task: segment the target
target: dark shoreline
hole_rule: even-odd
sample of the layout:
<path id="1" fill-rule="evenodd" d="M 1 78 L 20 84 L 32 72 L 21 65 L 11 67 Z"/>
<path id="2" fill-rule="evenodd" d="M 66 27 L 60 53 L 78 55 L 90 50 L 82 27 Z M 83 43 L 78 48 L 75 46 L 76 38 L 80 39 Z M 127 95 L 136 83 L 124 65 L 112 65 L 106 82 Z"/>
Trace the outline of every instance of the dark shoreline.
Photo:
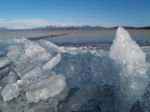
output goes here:
<path id="1" fill-rule="evenodd" d="M 62 36 L 75 33 L 81 33 L 90 31 L 94 30 L 94 31 L 97 29 L 69 29 L 68 32 L 62 33 L 54 34 L 43 36 L 30 37 L 26 39 L 33 40 L 46 39 L 56 37 Z M 67 31 L 67 29 L 63 29 L 62 31 L 65 30 L 63 31 Z M 62 29 L 57 30 L 59 29 L 55 30 L 56 32 L 58 30 L 59 31 Z"/>
<path id="2" fill-rule="evenodd" d="M 57 34 L 44 36 L 35 37 L 31 37 L 27 38 L 27 39 L 35 41 L 35 40 L 44 39 L 55 37 L 62 36 L 69 34 L 71 33 L 63 33 L 61 34 Z"/>

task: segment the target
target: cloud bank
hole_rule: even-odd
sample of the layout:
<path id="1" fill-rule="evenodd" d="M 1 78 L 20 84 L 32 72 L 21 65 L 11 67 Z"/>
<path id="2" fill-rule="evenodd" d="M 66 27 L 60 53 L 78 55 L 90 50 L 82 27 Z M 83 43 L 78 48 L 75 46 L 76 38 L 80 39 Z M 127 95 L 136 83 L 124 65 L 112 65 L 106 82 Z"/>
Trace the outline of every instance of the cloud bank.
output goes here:
<path id="1" fill-rule="evenodd" d="M 71 24 L 63 22 L 57 21 L 51 21 L 44 19 L 35 18 L 29 19 L 13 19 L 7 20 L 9 19 L 0 18 L 0 27 L 4 27 L 16 29 L 20 29 L 33 28 L 42 27 L 50 25 L 56 25 L 61 26 L 70 25 L 74 25 L 76 24 Z"/>

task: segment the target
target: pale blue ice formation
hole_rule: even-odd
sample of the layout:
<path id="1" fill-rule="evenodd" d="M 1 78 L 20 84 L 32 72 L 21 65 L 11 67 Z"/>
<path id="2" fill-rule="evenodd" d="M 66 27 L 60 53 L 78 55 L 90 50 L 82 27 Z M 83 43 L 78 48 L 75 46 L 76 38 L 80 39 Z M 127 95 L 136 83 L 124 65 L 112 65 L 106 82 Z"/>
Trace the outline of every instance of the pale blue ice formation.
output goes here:
<path id="1" fill-rule="evenodd" d="M 149 79 L 150 46 L 141 47 L 135 42 L 127 31 L 123 28 L 119 27 L 116 32 L 116 36 L 110 49 L 111 50 L 101 49 L 98 47 L 70 47 L 58 46 L 44 39 L 33 41 L 26 39 L 20 39 L 6 40 L 0 41 L 0 108 L 0 112 L 142 112 L 150 112 L 150 102 L 149 98 L 150 94 Z"/>

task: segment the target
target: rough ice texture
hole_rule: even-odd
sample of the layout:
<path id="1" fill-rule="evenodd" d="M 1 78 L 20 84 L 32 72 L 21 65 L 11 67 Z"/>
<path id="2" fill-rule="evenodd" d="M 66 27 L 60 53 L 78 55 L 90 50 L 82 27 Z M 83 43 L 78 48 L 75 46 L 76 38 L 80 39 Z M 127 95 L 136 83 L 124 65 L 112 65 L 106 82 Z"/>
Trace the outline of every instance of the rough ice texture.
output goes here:
<path id="1" fill-rule="evenodd" d="M 65 80 L 63 79 L 65 79 L 64 76 L 58 75 L 54 76 L 53 76 L 47 79 L 42 80 L 36 83 L 29 86 L 29 91 L 26 92 L 26 97 L 29 102 L 38 102 L 40 100 L 45 100 L 50 97 L 53 97 L 57 95 L 61 92 L 63 91 L 63 90 L 66 86 Z"/>
<path id="2" fill-rule="evenodd" d="M 16 62 L 18 62 L 20 58 L 23 53 L 23 49 L 22 46 L 14 45 L 10 45 L 8 48 L 8 53 L 7 54 L 8 58 L 14 62 L 18 63 Z"/>
<path id="3" fill-rule="evenodd" d="M 4 101 L 8 101 L 11 100 L 19 95 L 20 91 L 20 89 L 17 84 L 13 83 L 14 84 L 10 84 L 5 87 L 2 92 L 3 99 Z"/>
<path id="4" fill-rule="evenodd" d="M 129 110 L 134 103 L 141 98 L 142 94 L 144 93 L 144 89 L 145 89 L 148 83 L 149 79 L 148 80 L 147 70 L 148 66 L 146 62 L 146 56 L 145 54 L 138 45 L 131 37 L 129 33 L 124 29 L 121 27 L 120 26 L 117 30 L 116 34 L 116 38 L 115 38 L 110 50 L 110 58 L 115 61 L 116 65 L 116 70 L 115 74 L 119 74 L 118 75 L 116 79 L 116 91 L 117 95 L 118 99 L 118 111 L 127 112 L 129 112 Z M 119 88 L 119 91 L 117 91 L 118 90 Z"/>
<path id="5" fill-rule="evenodd" d="M 11 62 L 13 62 L 12 70 L 10 75 L 4 79 L 9 80 L 9 84 L 5 86 L 2 92 L 3 99 L 4 101 L 8 101 L 12 100 L 17 97 L 20 93 L 20 91 L 21 91 L 26 94 L 26 98 L 28 102 L 34 102 L 38 103 L 41 100 L 45 100 L 49 98 L 50 97 L 54 97 L 63 91 L 63 90 L 66 86 L 65 79 L 65 77 L 61 75 L 58 75 L 51 70 L 59 63 L 61 59 L 61 55 L 58 47 L 50 42 L 42 40 L 41 40 L 37 42 L 30 41 L 26 39 L 23 39 L 25 43 L 19 41 L 15 43 L 8 45 L 8 50 L 7 57 L 9 58 L 1 58 L 4 59 L 0 61 L 0 68 L 4 67 L 5 66 Z M 15 80 L 15 75 L 16 75 L 17 80 L 16 78 Z M 12 74 L 13 73 L 14 73 L 16 74 Z"/>
<path id="6" fill-rule="evenodd" d="M 136 66 L 138 67 L 138 66 L 146 63 L 146 58 L 145 54 L 138 45 L 131 37 L 129 33 L 124 29 L 121 27 L 120 26 L 117 30 L 116 35 L 116 37 L 114 41 L 113 40 L 113 45 L 111 46 L 110 53 L 110 58 L 111 58 L 117 62 L 117 63 L 122 64 L 126 64 L 128 68 L 128 70 L 132 71 L 135 69 L 131 69 Z"/>
<path id="7" fill-rule="evenodd" d="M 44 69 L 42 70 L 52 70 L 61 60 L 61 54 L 58 54 L 50 60 L 45 64 L 44 64 L 42 68 Z"/>
<path id="8" fill-rule="evenodd" d="M 150 112 L 150 102 L 149 98 L 150 94 L 149 89 L 149 85 L 144 92 L 144 88 L 148 85 L 149 78 L 147 74 L 150 74 L 149 66 L 146 61 L 150 61 L 150 48 L 149 46 L 141 48 L 136 43 L 131 37 L 127 31 L 120 27 L 119 27 L 116 33 L 116 37 L 110 50 L 103 49 L 99 46 L 93 47 L 87 46 L 89 47 L 60 47 L 46 40 L 41 40 L 31 41 L 27 39 L 17 39 L 4 41 L 0 41 L 0 107 L 0 111 L 5 112 L 129 112 L 131 107 L 131 112 L 137 110 L 141 110 L 137 108 L 144 108 L 145 112 Z M 144 96 L 141 98 L 142 94 Z"/>
<path id="9" fill-rule="evenodd" d="M 74 96 L 70 98 L 70 100 L 66 103 L 64 103 L 62 109 L 64 112 L 79 111 L 84 111 L 88 110 L 92 112 L 93 110 L 93 112 L 97 110 L 95 110 L 96 106 L 97 104 L 98 106 L 98 99 L 99 101 L 98 95 L 99 97 L 98 89 L 95 83 L 91 82 L 87 82 L 89 83 L 84 83 L 78 91 L 77 89 L 77 91 L 74 95 Z M 94 101 L 96 102 L 92 102 L 92 100 Z M 91 101 L 92 103 L 89 102 Z"/>

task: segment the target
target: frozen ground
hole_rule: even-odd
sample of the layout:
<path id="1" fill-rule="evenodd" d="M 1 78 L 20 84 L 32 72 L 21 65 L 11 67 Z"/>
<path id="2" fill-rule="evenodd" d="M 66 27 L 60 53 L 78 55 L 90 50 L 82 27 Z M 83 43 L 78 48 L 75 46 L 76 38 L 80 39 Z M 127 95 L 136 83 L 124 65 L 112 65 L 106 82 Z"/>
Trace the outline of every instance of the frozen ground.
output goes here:
<path id="1" fill-rule="evenodd" d="M 21 39 L 1 40 L 0 43 L 0 111 L 3 112 L 150 112 L 150 96 L 149 77 L 150 73 L 149 69 L 150 55 L 150 46 L 141 47 L 135 42 L 127 31 L 121 27 L 119 27 L 116 32 L 116 36 L 110 49 L 110 50 L 101 49 L 98 47 L 68 47 L 58 46 L 50 42 L 45 40 L 41 40 L 33 41 L 26 39 Z"/>

